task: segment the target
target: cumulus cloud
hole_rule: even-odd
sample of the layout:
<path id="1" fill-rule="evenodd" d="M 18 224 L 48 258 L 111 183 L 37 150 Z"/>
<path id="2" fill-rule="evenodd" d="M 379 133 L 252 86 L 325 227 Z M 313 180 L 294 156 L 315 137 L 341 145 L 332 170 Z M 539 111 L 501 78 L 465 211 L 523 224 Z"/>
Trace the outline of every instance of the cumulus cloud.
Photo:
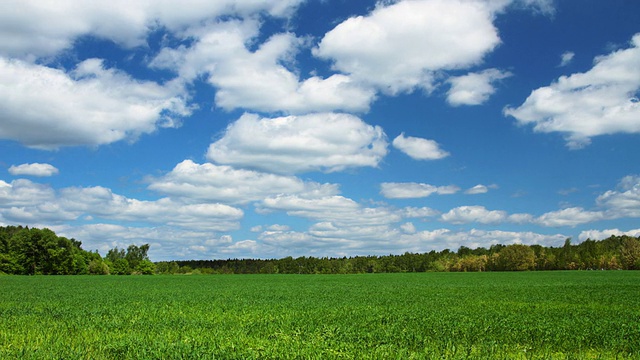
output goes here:
<path id="1" fill-rule="evenodd" d="M 504 222 L 507 218 L 507 214 L 505 211 L 493 210 L 488 210 L 482 206 L 461 206 L 452 209 L 448 212 L 441 215 L 441 221 L 447 222 L 455 224 L 463 224 L 475 222 L 485 224 L 492 224 Z"/>
<path id="2" fill-rule="evenodd" d="M 520 125 L 532 125 L 535 132 L 560 132 L 566 134 L 567 146 L 572 149 L 582 148 L 590 143 L 592 137 L 608 134 L 623 133 L 640 133 L 640 103 L 637 98 L 640 87 L 640 34 L 636 34 L 631 41 L 631 46 L 596 58 L 594 65 L 589 71 L 560 77 L 557 81 L 548 86 L 534 90 L 521 106 L 516 108 L 506 107 L 504 113 L 515 118 Z"/>
<path id="3" fill-rule="evenodd" d="M 521 232 L 494 230 L 483 230 L 473 229 L 466 231 L 454 231 L 447 229 L 437 229 L 430 231 L 420 231 L 414 234 L 405 234 L 401 236 L 401 242 L 405 251 L 419 252 L 423 252 L 427 249 L 440 250 L 445 248 L 452 249 L 456 249 L 462 246 L 473 248 L 483 247 L 488 248 L 492 245 L 501 244 L 507 245 L 512 244 L 522 244 L 533 245 L 537 244 L 545 246 L 560 246 L 568 236 L 561 234 L 540 234 L 532 232 Z"/>
<path id="4" fill-rule="evenodd" d="M 611 218 L 630 217 L 640 217 L 640 176 L 634 175 L 630 175 L 623 178 L 618 185 L 618 190 L 609 190 L 597 197 L 596 202 L 598 205 L 607 209 L 607 216 Z"/>
<path id="5" fill-rule="evenodd" d="M 257 115 L 247 114 L 228 126 L 223 136 L 209 147 L 207 157 L 210 161 L 239 167 L 252 168 L 275 173 L 296 173 L 314 171 L 333 172 L 355 167 L 376 167 L 386 154 L 388 144 L 383 130 L 378 126 L 371 126 L 354 116 L 346 114 L 325 113 L 275 118 L 261 118 Z"/>
<path id="6" fill-rule="evenodd" d="M 621 179 L 616 190 L 609 190 L 598 196 L 596 199 L 597 210 L 586 210 L 581 207 L 571 207 L 556 211 L 546 213 L 532 220 L 533 222 L 543 226 L 557 227 L 562 226 L 575 226 L 602 220 L 609 220 L 623 218 L 636 218 L 640 217 L 640 176 L 634 175 L 629 175 Z"/>
<path id="7" fill-rule="evenodd" d="M 470 195 L 477 194 L 482 194 L 486 193 L 491 189 L 495 189 L 499 187 L 495 184 L 489 185 L 478 184 L 470 188 L 465 191 L 465 194 L 472 194 Z"/>
<path id="8" fill-rule="evenodd" d="M 27 176 L 46 177 L 56 175 L 60 172 L 57 168 L 50 164 L 42 163 L 29 163 L 25 164 L 17 165 L 12 165 L 8 170 L 10 174 L 16 176 L 23 175 Z"/>
<path id="9" fill-rule="evenodd" d="M 265 199 L 257 208 L 259 213 L 282 211 L 291 216 L 296 216 L 315 221 L 307 232 L 268 229 L 259 235 L 259 240 L 290 255 L 292 251 L 299 251 L 307 255 L 319 252 L 325 256 L 328 252 L 336 256 L 340 256 L 373 244 L 374 247 L 393 239 L 399 235 L 399 230 L 390 226 L 403 220 L 403 212 L 385 207 L 365 207 L 351 199 L 340 196 L 335 196 L 309 199 L 298 196 L 283 195 Z M 385 247 L 393 245 L 386 243 Z"/>
<path id="10" fill-rule="evenodd" d="M 532 223 L 535 221 L 532 215 L 524 213 L 509 214 L 505 211 L 501 210 L 489 210 L 482 206 L 475 205 L 469 206 L 464 205 L 454 208 L 445 213 L 440 216 L 441 221 L 458 225 L 471 223 L 492 224 L 508 223 L 521 224 Z"/>
<path id="11" fill-rule="evenodd" d="M 258 206 L 258 210 L 262 212 L 285 211 L 288 215 L 301 217 L 318 221 L 352 226 L 356 226 L 388 224 L 400 221 L 403 217 L 397 212 L 385 207 L 364 207 L 351 199 L 341 196 L 330 196 L 319 198 L 306 198 L 296 195 L 281 195 L 264 199 Z"/>
<path id="12" fill-rule="evenodd" d="M 492 245 L 501 244 L 526 244 L 531 245 L 538 244 L 546 246 L 560 246 L 568 236 L 561 234 L 540 234 L 532 232 L 522 232 L 491 230 L 487 231 L 474 229 L 466 231 L 454 231 L 447 229 L 439 229 L 428 231 L 415 231 L 411 223 L 404 223 L 396 229 L 388 226 L 378 226 L 351 228 L 342 228 L 329 223 L 318 223 L 310 228 L 308 232 L 265 232 L 258 238 L 274 250 L 272 252 L 281 256 L 319 254 L 323 256 L 345 256 L 416 252 L 423 253 L 431 250 L 454 249 L 464 246 L 473 248 L 482 247 L 488 248 Z"/>
<path id="13" fill-rule="evenodd" d="M 415 207 L 406 207 L 400 211 L 401 215 L 405 218 L 422 218 L 431 217 L 439 215 L 439 211 L 426 207 L 417 208 Z"/>
<path id="14" fill-rule="evenodd" d="M 454 194 L 460 190 L 457 186 L 452 185 L 446 186 L 435 186 L 430 184 L 409 182 L 403 183 L 390 182 L 390 183 L 381 183 L 381 193 L 384 197 L 392 199 L 413 198 L 420 198 L 427 197 L 435 193 L 442 195 Z"/>
<path id="15" fill-rule="evenodd" d="M 592 222 L 604 219 L 605 217 L 604 213 L 599 211 L 588 211 L 580 207 L 573 207 L 546 213 L 536 219 L 536 222 L 541 225 L 550 227 L 571 226 Z"/>
<path id="16" fill-rule="evenodd" d="M 408 136 L 406 136 L 402 133 L 392 141 L 394 147 L 400 150 L 415 160 L 435 160 L 444 158 L 450 155 L 449 153 L 441 149 L 438 143 L 432 140 Z"/>
<path id="17" fill-rule="evenodd" d="M 313 52 L 318 57 L 332 61 L 334 69 L 351 76 L 356 80 L 374 86 L 386 93 L 394 94 L 420 88 L 430 91 L 434 85 L 434 72 L 444 70 L 465 68 L 480 62 L 485 54 L 493 50 L 500 42 L 497 31 L 492 22 L 496 7 L 485 2 L 453 0 L 397 1 L 387 6 L 381 5 L 368 15 L 349 18 L 335 27 L 324 36 Z"/>
<path id="18" fill-rule="evenodd" d="M 88 35 L 110 40 L 126 47 L 131 47 L 144 45 L 148 33 L 162 26 L 173 31 L 180 31 L 191 24 L 225 15 L 247 17 L 263 12 L 276 17 L 288 16 L 300 4 L 302 0 L 288 0 L 280 1 L 260 0 L 254 1 L 222 0 L 211 2 L 196 0 L 187 0 L 177 3 L 170 1 L 153 1 L 143 0 L 132 2 L 124 0 L 97 0 L 78 3 L 72 0 L 60 0 L 55 2 L 55 6 L 48 6 L 37 0 L 7 0 L 0 15 L 0 54 L 22 58 L 44 57 L 54 55 L 62 50 L 70 48 L 78 37 Z"/>
<path id="19" fill-rule="evenodd" d="M 91 59 L 81 62 L 70 75 L 60 70 L 19 61 L 0 58 L 0 81 L 4 86 L 0 87 L 0 138 L 15 140 L 33 148 L 54 149 L 64 146 L 81 145 L 102 145 L 125 139 L 134 140 L 140 135 L 153 132 L 160 127 L 174 127 L 179 125 L 179 118 L 190 115 L 191 111 L 187 106 L 182 87 L 171 84 L 160 85 L 153 82 L 136 80 L 118 70 L 105 68 L 101 59 Z"/>
<path id="20" fill-rule="evenodd" d="M 302 194 L 317 197 L 336 195 L 340 192 L 336 184 L 321 184 L 313 182 L 305 182 L 293 176 L 284 176 L 268 173 L 233 168 L 229 166 L 222 166 L 208 163 L 198 164 L 190 160 L 185 160 L 175 166 L 173 170 L 160 178 L 150 178 L 149 189 L 174 197 L 182 198 L 191 201 L 216 201 L 226 203 L 246 203 L 263 199 L 269 196 L 280 194 Z"/>
<path id="21" fill-rule="evenodd" d="M 617 229 L 595 230 L 586 230 L 581 232 L 578 237 L 579 241 L 584 241 L 588 239 L 593 240 L 602 240 L 608 238 L 612 236 L 622 236 L 624 235 L 634 237 L 640 237 L 640 229 L 635 229 L 627 231 L 622 231 L 616 228 Z"/>
<path id="22" fill-rule="evenodd" d="M 208 231 L 201 231 L 161 225 L 157 226 L 129 226 L 112 224 L 98 223 L 75 226 L 63 225 L 50 227 L 59 235 L 82 240 L 82 248 L 92 250 L 97 250 L 104 255 L 111 249 L 115 247 L 124 248 L 132 244 L 140 245 L 145 244 L 150 244 L 149 256 L 153 261 L 176 260 L 184 259 L 189 260 L 203 258 L 226 258 L 241 241 L 235 242 L 230 235 L 215 235 Z"/>
<path id="23" fill-rule="evenodd" d="M 335 74 L 327 78 L 314 76 L 301 81 L 293 66 L 293 59 L 298 51 L 306 45 L 306 40 L 291 33 L 275 34 L 264 42 L 254 51 L 248 49 L 249 44 L 256 42 L 259 34 L 260 22 L 250 20 L 236 20 L 209 24 L 204 27 L 190 30 L 189 35 L 198 39 L 191 47 L 164 48 L 150 65 L 157 68 L 176 69 L 183 81 L 191 81 L 200 76 L 205 76 L 210 84 L 217 88 L 215 99 L 217 106 L 229 110 L 240 108 L 270 112 L 284 111 L 290 113 L 300 113 L 334 111 L 338 110 L 355 112 L 366 111 L 376 94 L 372 89 L 361 87 L 345 75 Z"/>
<path id="24" fill-rule="evenodd" d="M 49 186 L 36 183 L 26 179 L 17 179 L 10 183 L 0 180 L 0 204 L 2 204 L 3 208 L 10 207 L 18 207 L 35 204 L 38 201 L 44 203 L 55 199 L 55 191 Z"/>
<path id="25" fill-rule="evenodd" d="M 274 224 L 267 227 L 267 230 L 272 231 L 289 231 L 290 229 L 291 228 L 287 225 Z"/>
<path id="26" fill-rule="evenodd" d="M 488 69 L 481 72 L 474 73 L 470 73 L 466 75 L 449 78 L 448 82 L 451 86 L 447 94 L 447 101 L 451 106 L 470 105 L 480 105 L 487 101 L 492 94 L 496 91 L 493 83 L 499 80 L 512 76 L 510 72 L 503 71 L 496 69 Z"/>
<path id="27" fill-rule="evenodd" d="M 216 203 L 184 203 L 165 198 L 152 201 L 134 199 L 113 193 L 110 189 L 102 187 L 68 187 L 56 191 L 49 186 L 32 182 L 25 179 L 19 179 L 10 183 L 0 182 L 0 218 L 9 222 L 29 224 L 47 222 L 55 224 L 65 221 L 77 220 L 83 217 L 141 223 L 163 224 L 188 228 L 215 231 L 227 231 L 238 228 L 238 222 L 244 215 L 243 211 L 232 206 Z"/>
<path id="28" fill-rule="evenodd" d="M 400 229 L 406 234 L 412 234 L 416 233 L 416 229 L 412 222 L 408 222 L 401 225 L 400 224 Z"/>
<path id="29" fill-rule="evenodd" d="M 488 187 L 484 185 L 480 184 L 477 185 L 467 190 L 466 189 L 465 194 L 480 194 L 487 193 L 488 191 Z"/>

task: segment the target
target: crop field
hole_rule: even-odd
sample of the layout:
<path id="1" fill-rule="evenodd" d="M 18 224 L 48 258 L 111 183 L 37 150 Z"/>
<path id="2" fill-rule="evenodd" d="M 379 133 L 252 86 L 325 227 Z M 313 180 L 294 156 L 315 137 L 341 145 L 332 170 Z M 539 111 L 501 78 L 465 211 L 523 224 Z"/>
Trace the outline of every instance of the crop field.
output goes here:
<path id="1" fill-rule="evenodd" d="M 491 273 L 436 273 L 337 275 L 121 276 L 0 276 L 0 359 L 412 359 L 640 359 L 640 272 L 630 271 Z"/>

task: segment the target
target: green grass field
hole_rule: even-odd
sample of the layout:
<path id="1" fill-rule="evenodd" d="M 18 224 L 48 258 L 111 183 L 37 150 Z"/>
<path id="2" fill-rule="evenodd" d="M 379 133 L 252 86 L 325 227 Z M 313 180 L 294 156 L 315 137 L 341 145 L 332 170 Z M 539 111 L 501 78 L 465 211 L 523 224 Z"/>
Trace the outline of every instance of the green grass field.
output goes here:
<path id="1" fill-rule="evenodd" d="M 253 359 L 272 358 L 329 359 L 333 358 L 374 359 L 464 359 L 469 358 L 500 359 L 614 359 L 640 358 L 640 272 L 628 271 L 485 273 L 425 273 L 357 275 L 262 275 L 196 276 L 0 276 L 0 359 Z"/>

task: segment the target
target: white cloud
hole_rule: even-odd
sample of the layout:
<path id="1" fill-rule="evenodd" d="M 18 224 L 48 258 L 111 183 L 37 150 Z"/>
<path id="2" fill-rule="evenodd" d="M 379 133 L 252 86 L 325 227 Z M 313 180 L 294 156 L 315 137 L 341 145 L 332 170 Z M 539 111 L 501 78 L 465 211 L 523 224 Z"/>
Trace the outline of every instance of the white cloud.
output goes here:
<path id="1" fill-rule="evenodd" d="M 238 222 L 244 215 L 243 211 L 234 207 L 217 203 L 185 203 L 166 198 L 162 198 L 154 201 L 133 199 L 113 193 L 110 189 L 102 187 L 68 187 L 57 191 L 46 185 L 38 184 L 22 178 L 11 183 L 0 182 L 0 218 L 12 222 L 32 224 L 43 223 L 57 224 L 64 221 L 78 220 L 84 217 L 106 220 L 111 220 L 140 223 L 163 224 L 193 229 L 216 231 L 227 231 L 239 228 Z"/>
<path id="2" fill-rule="evenodd" d="M 534 217 L 530 214 L 522 213 L 518 213 L 516 214 L 512 214 L 508 216 L 508 222 L 518 224 L 522 224 L 533 223 L 535 222 Z"/>
<path id="3" fill-rule="evenodd" d="M 221 258 L 223 254 L 227 258 L 237 258 L 241 257 L 248 258 L 256 258 L 257 255 L 264 257 L 268 249 L 263 250 L 263 246 L 254 240 L 243 240 L 234 243 L 229 246 L 221 248 L 217 251 L 220 255 L 217 257 Z"/>
<path id="4" fill-rule="evenodd" d="M 611 218 L 632 217 L 640 217 L 640 176 L 635 175 L 631 175 L 623 178 L 618 185 L 619 191 L 613 190 L 606 191 L 596 199 L 596 203 L 600 206 L 606 209 L 607 216 Z"/>
<path id="5" fill-rule="evenodd" d="M 546 213 L 536 219 L 535 222 L 541 225 L 550 227 L 573 226 L 605 219 L 604 213 L 597 211 L 587 211 L 580 207 L 572 207 L 556 211 Z"/>
<path id="6" fill-rule="evenodd" d="M 242 241 L 236 242 L 228 235 L 217 236 L 208 231 L 199 231 L 168 226 L 144 227 L 127 226 L 101 223 L 76 226 L 63 225 L 50 227 L 59 235 L 81 240 L 83 249 L 92 250 L 98 250 L 103 256 L 111 249 L 115 247 L 124 248 L 132 244 L 141 245 L 146 243 L 150 245 L 149 255 L 152 261 L 175 260 L 185 259 L 189 260 L 207 258 L 226 258 Z"/>
<path id="7" fill-rule="evenodd" d="M 437 71 L 466 68 L 482 61 L 483 56 L 493 50 L 500 42 L 496 28 L 492 23 L 496 6 L 479 1 L 441 0 L 398 1 L 388 6 L 379 6 L 369 15 L 349 18 L 327 33 L 314 51 L 315 56 L 332 61 L 335 70 L 348 74 L 356 80 L 376 87 L 387 93 L 394 94 L 419 88 L 430 90 L 434 87 L 433 73 Z"/>
<path id="8" fill-rule="evenodd" d="M 207 232 L 195 231 L 166 226 L 154 227 L 132 227 L 108 224 L 94 224 L 75 227 L 66 226 L 52 227 L 59 235 L 82 239 L 84 249 L 98 250 L 104 255 L 110 249 L 117 246 L 123 248 L 133 243 L 139 245 L 146 243 L 151 244 L 150 255 L 153 261 L 184 259 L 213 258 L 281 258 L 287 256 L 322 256 L 387 255 L 391 253 L 400 254 L 408 251 L 423 253 L 431 250 L 456 249 L 463 245 L 472 248 L 511 243 L 538 244 L 549 246 L 560 246 L 568 236 L 560 234 L 545 235 L 531 232 L 510 232 L 495 230 L 487 231 L 472 229 L 468 231 L 453 231 L 446 229 L 412 232 L 410 223 L 401 224 L 398 230 L 383 226 L 341 227 L 326 222 L 312 225 L 308 232 L 298 232 L 287 230 L 275 230 L 262 232 L 256 240 L 235 240 L 229 235 L 213 236 Z"/>
<path id="9" fill-rule="evenodd" d="M 365 226 L 388 224 L 400 221 L 402 218 L 401 214 L 386 207 L 364 207 L 351 199 L 341 196 L 330 196 L 319 198 L 304 198 L 300 196 L 292 195 L 283 195 L 267 198 L 260 203 L 257 210 L 261 212 L 278 211 L 283 211 L 292 216 L 296 216 L 323 222 L 330 222 L 334 224 L 354 226 Z"/>
<path id="10" fill-rule="evenodd" d="M 15 166 L 17 165 L 12 165 L 8 170 L 11 175 L 17 176 L 21 175 L 41 177 L 46 177 L 56 175 L 59 173 L 59 170 L 51 164 L 41 163 L 28 163 Z"/>
<path id="11" fill-rule="evenodd" d="M 83 145 L 102 145 L 125 139 L 134 140 L 141 134 L 150 133 L 161 127 L 176 127 L 179 123 L 179 118 L 190 114 L 191 110 L 186 106 L 182 87 L 172 84 L 160 85 L 153 82 L 136 80 L 115 69 L 106 69 L 100 59 L 91 59 L 81 62 L 73 72 L 67 74 L 59 70 L 20 61 L 0 58 L 0 117 L 0 138 L 16 140 L 32 148 L 55 149 L 62 146 Z"/>
<path id="12" fill-rule="evenodd" d="M 556 227 L 561 226 L 573 226 L 603 220 L 609 220 L 621 218 L 636 218 L 640 217 L 640 176 L 632 175 L 623 177 L 618 185 L 618 190 L 609 190 L 600 195 L 595 199 L 599 210 L 595 211 L 586 210 L 580 207 L 572 207 L 556 211 L 548 212 L 531 221 L 540 225 Z"/>
<path id="13" fill-rule="evenodd" d="M 281 196 L 267 199 L 258 208 L 258 212 L 273 211 L 284 211 L 290 216 L 297 216 L 316 221 L 307 232 L 289 231 L 264 231 L 259 238 L 266 243 L 289 255 L 296 251 L 302 255 L 316 254 L 338 256 L 345 256 L 351 254 L 389 253 L 390 249 L 395 249 L 399 236 L 403 233 L 411 230 L 409 225 L 405 224 L 396 229 L 393 225 L 402 221 L 406 217 L 426 217 L 436 215 L 436 211 L 426 208 L 407 208 L 399 210 L 386 207 L 365 207 L 350 199 L 338 196 L 316 199 L 305 199 L 295 196 Z"/>
<path id="14" fill-rule="evenodd" d="M 396 148 L 400 150 L 415 160 L 435 160 L 444 158 L 450 155 L 449 153 L 441 149 L 440 148 L 438 143 L 432 140 L 408 136 L 405 137 L 404 133 L 402 133 L 394 139 L 392 144 Z"/>
<path id="15" fill-rule="evenodd" d="M 125 0 L 97 0 L 82 2 L 71 0 L 59 0 L 52 2 L 33 0 L 8 0 L 3 3 L 3 10 L 0 14 L 0 54 L 16 57 L 27 58 L 52 56 L 61 51 L 72 47 L 75 40 L 80 36 L 89 35 L 110 40 L 126 47 L 131 47 L 144 45 L 148 33 L 160 27 L 165 27 L 172 31 L 180 31 L 191 24 L 225 15 L 235 15 L 243 17 L 249 17 L 262 12 L 278 17 L 287 16 L 303 1 L 299 0 L 272 1 L 268 0 L 242 1 L 234 0 L 203 1 L 199 0 L 186 0 L 179 3 L 172 1 L 140 0 L 132 2 Z"/>
<path id="16" fill-rule="evenodd" d="M 488 69 L 481 72 L 471 73 L 463 76 L 451 77 L 447 82 L 452 85 L 447 93 L 447 101 L 451 106 L 470 105 L 480 105 L 487 101 L 491 95 L 495 93 L 495 88 L 492 83 L 513 75 L 509 72 L 503 71 L 496 69 Z"/>
<path id="17" fill-rule="evenodd" d="M 267 227 L 267 230 L 272 231 L 289 231 L 290 229 L 291 228 L 287 225 L 274 224 Z"/>
<path id="18" fill-rule="evenodd" d="M 242 210 L 226 205 L 217 203 L 197 203 L 187 204 L 165 198 L 153 201 L 146 201 L 127 198 L 121 195 L 114 194 L 108 189 L 100 187 L 90 188 L 65 188 L 60 191 L 62 207 L 81 214 L 88 214 L 101 218 L 131 222 L 142 222 L 157 223 L 194 229 L 218 231 L 228 231 L 239 228 L 237 221 L 244 216 Z"/>
<path id="19" fill-rule="evenodd" d="M 292 64 L 296 53 L 305 46 L 306 40 L 291 33 L 283 33 L 274 35 L 259 46 L 257 50 L 251 51 L 246 47 L 255 42 L 258 35 L 260 23 L 256 21 L 243 21 L 237 20 L 211 24 L 199 29 L 193 29 L 189 34 L 198 40 L 189 48 L 182 46 L 176 49 L 166 48 L 151 62 L 151 66 L 159 68 L 176 69 L 183 80 L 191 81 L 200 76 L 206 76 L 209 83 L 217 88 L 215 97 L 216 105 L 227 110 L 239 108 L 270 112 L 284 111 L 290 113 L 324 112 L 337 110 L 354 112 L 367 111 L 375 96 L 373 89 L 361 87 L 345 75 L 335 74 L 325 79 L 315 76 L 301 81 Z"/>
<path id="20" fill-rule="evenodd" d="M 520 107 L 514 108 L 509 107 L 505 108 L 504 114 L 515 117 L 519 124 L 532 124 L 536 132 L 560 132 L 566 134 L 567 146 L 572 149 L 579 149 L 589 144 L 592 137 L 606 134 L 625 133 L 640 133 L 640 103 L 637 98 L 640 87 L 640 33 L 633 37 L 629 48 L 615 51 L 610 54 L 597 57 L 593 68 L 586 72 L 561 77 L 551 85 L 534 90 Z"/>
<path id="21" fill-rule="evenodd" d="M 562 67 L 566 66 L 571 63 L 575 55 L 576 54 L 570 51 L 565 51 L 561 56 L 561 61 L 559 66 Z"/>
<path id="22" fill-rule="evenodd" d="M 416 233 L 416 229 L 412 222 L 408 222 L 401 225 L 400 224 L 400 229 L 406 234 L 412 234 Z"/>
<path id="23" fill-rule="evenodd" d="M 499 187 L 495 184 L 489 185 L 478 184 L 470 188 L 465 191 L 465 194 L 482 194 L 486 193 L 491 189 L 496 189 Z"/>
<path id="24" fill-rule="evenodd" d="M 380 127 L 368 125 L 354 115 L 327 113 L 301 116 L 292 116 L 270 119 L 251 114 L 245 114 L 235 122 L 228 126 L 222 138 L 211 144 L 206 157 L 213 162 L 241 167 L 253 168 L 276 173 L 295 173 L 313 171 L 335 172 L 354 167 L 376 167 L 387 153 L 387 145 L 386 136 Z"/>
<path id="25" fill-rule="evenodd" d="M 505 211 L 493 210 L 488 210 L 482 206 L 461 206 L 452 209 L 440 217 L 442 221 L 457 224 L 463 224 L 475 222 L 485 224 L 492 224 L 504 222 L 508 219 L 507 213 Z"/>
<path id="26" fill-rule="evenodd" d="M 21 207 L 27 205 L 34 205 L 39 202 L 44 203 L 54 200 L 56 195 L 54 190 L 50 187 L 46 185 L 35 183 L 29 180 L 23 179 L 18 179 L 8 183 L 0 180 L 0 202 L 2 208 L 11 207 Z"/>
<path id="27" fill-rule="evenodd" d="M 406 207 L 399 212 L 405 218 L 420 218 L 431 217 L 439 215 L 439 212 L 433 209 L 426 207 L 417 208 L 415 207 Z"/>
<path id="28" fill-rule="evenodd" d="M 401 244 L 396 245 L 411 252 L 424 252 L 430 250 L 441 250 L 445 248 L 456 250 L 461 246 L 473 248 L 483 247 L 488 248 L 493 245 L 500 244 L 506 245 L 513 244 L 525 244 L 530 245 L 539 244 L 545 246 L 560 246 L 568 236 L 561 234 L 540 234 L 532 232 L 518 232 L 495 230 L 482 230 L 472 229 L 468 231 L 452 231 L 448 229 L 438 229 L 431 231 L 421 231 L 414 234 L 405 234 L 401 236 Z"/>
<path id="29" fill-rule="evenodd" d="M 423 253 L 431 250 L 456 249 L 463 245 L 472 248 L 483 247 L 488 248 L 492 245 L 521 243 L 530 245 L 537 244 L 548 246 L 560 246 L 568 236 L 561 234 L 540 234 L 532 232 L 517 232 L 494 230 L 487 231 L 474 229 L 467 231 L 454 231 L 447 229 L 438 229 L 430 231 L 412 231 L 411 222 L 400 225 L 399 229 L 394 229 L 387 226 L 378 226 L 351 228 L 342 228 L 329 223 L 318 223 L 310 228 L 308 232 L 264 232 L 259 239 L 272 248 L 274 253 L 281 256 L 314 254 L 325 256 L 383 255 L 391 253 L 398 254 L 406 252 Z"/>
<path id="30" fill-rule="evenodd" d="M 578 237 L 579 241 L 584 241 L 588 239 L 595 240 L 602 240 L 608 238 L 612 236 L 623 236 L 623 235 L 635 237 L 640 237 L 640 229 L 635 229 L 627 231 L 622 231 L 618 229 L 607 229 L 605 230 L 588 230 L 582 231 Z"/>
<path id="31" fill-rule="evenodd" d="M 450 185 L 448 186 L 440 186 L 438 187 L 430 184 L 409 182 L 407 183 L 392 183 L 381 183 L 381 194 L 387 198 L 393 199 L 404 198 L 418 198 L 427 197 L 435 193 L 440 195 L 453 194 L 460 190 L 457 186 Z"/>
<path id="32" fill-rule="evenodd" d="M 185 160 L 175 166 L 173 170 L 160 178 L 150 178 L 149 189 L 174 197 L 183 198 L 189 201 L 217 201 L 225 203 L 247 203 L 253 201 L 261 200 L 266 197 L 279 194 L 301 194 L 318 197 L 336 195 L 340 192 L 336 184 L 321 184 L 313 182 L 305 182 L 293 176 L 285 176 L 248 170 L 236 169 L 229 166 L 222 166 L 208 163 L 198 164 L 190 160 Z"/>
<path id="33" fill-rule="evenodd" d="M 487 193 L 488 191 L 488 187 L 484 185 L 480 184 L 477 185 L 467 190 L 466 189 L 465 194 L 480 194 Z"/>

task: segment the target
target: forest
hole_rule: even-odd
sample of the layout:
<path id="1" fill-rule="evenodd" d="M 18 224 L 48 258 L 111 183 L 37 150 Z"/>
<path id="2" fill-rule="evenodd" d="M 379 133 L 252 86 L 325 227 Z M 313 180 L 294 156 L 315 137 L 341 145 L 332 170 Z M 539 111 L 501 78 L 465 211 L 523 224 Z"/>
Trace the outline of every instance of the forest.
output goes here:
<path id="1" fill-rule="evenodd" d="M 449 249 L 419 253 L 405 253 L 400 255 L 360 256 L 336 258 L 322 257 L 287 257 L 279 259 L 240 259 L 172 261 L 151 262 L 147 254 L 150 246 L 146 244 L 141 246 L 131 245 L 126 249 L 111 248 L 103 258 L 98 252 L 82 250 L 80 241 L 58 236 L 51 230 L 14 226 L 0 227 L 0 274 L 51 275 L 94 274 L 98 275 L 163 274 L 342 274 L 369 273 L 426 272 L 534 271 L 539 270 L 640 270 L 640 237 L 612 236 L 603 240 L 587 240 L 574 245 L 569 237 L 561 247 L 546 247 L 539 245 L 494 245 L 489 248 L 482 247 L 474 249 L 462 246 L 456 252 Z"/>
<path id="2" fill-rule="evenodd" d="M 126 250 L 115 248 L 110 250 L 104 258 L 97 252 L 86 251 L 82 249 L 80 241 L 58 236 L 50 229 L 41 229 L 18 226 L 0 227 L 0 274 L 37 275 L 76 275 L 93 274 L 98 275 L 115 274 L 119 275 L 130 274 L 153 274 L 156 266 L 148 258 L 149 245 L 147 244 L 141 246 L 131 245 Z"/>

